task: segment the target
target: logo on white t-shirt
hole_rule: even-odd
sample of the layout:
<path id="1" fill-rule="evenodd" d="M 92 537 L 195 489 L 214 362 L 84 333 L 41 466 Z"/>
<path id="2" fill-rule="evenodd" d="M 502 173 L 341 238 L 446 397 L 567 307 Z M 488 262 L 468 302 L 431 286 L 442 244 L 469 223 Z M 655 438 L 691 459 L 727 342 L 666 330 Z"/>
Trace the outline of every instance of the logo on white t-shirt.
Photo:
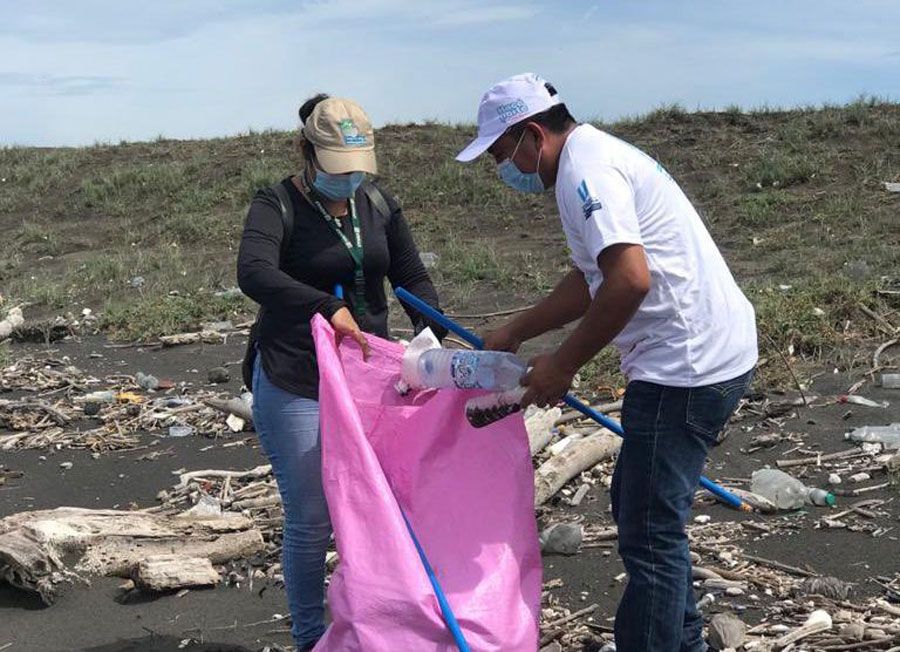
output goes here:
<path id="1" fill-rule="evenodd" d="M 602 209 L 602 205 L 599 199 L 591 196 L 588 189 L 586 180 L 582 180 L 577 189 L 578 195 L 582 202 L 582 209 L 585 219 L 585 220 L 589 219 L 594 211 L 598 211 Z"/>

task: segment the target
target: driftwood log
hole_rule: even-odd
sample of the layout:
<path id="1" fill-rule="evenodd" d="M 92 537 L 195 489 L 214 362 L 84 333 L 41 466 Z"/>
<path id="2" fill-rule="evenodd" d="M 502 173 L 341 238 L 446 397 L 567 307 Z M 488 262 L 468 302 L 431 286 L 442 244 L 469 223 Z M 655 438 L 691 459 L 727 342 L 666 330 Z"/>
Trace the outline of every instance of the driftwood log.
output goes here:
<path id="1" fill-rule="evenodd" d="M 159 337 L 159 342 L 165 347 L 169 347 L 196 343 L 217 344 L 224 342 L 225 337 L 222 332 L 213 330 L 205 330 L 201 331 L 164 336 Z"/>
<path id="2" fill-rule="evenodd" d="M 177 555 L 158 555 L 139 561 L 133 570 L 132 577 L 136 586 L 142 590 L 150 592 L 160 592 L 176 590 L 183 588 L 213 586 L 218 583 L 220 578 L 209 559 L 204 557 L 188 557 Z"/>
<path id="3" fill-rule="evenodd" d="M 617 453 L 621 445 L 622 439 L 605 428 L 600 430 L 569 445 L 563 451 L 540 466 L 535 473 L 535 506 L 540 506 L 554 495 L 570 480 L 582 472 L 591 468 L 600 462 L 611 457 Z"/>
<path id="4" fill-rule="evenodd" d="M 235 415 L 247 422 L 252 422 L 252 409 L 245 401 L 240 398 L 223 399 L 215 398 L 205 399 L 204 404 L 223 413 Z"/>
<path id="5" fill-rule="evenodd" d="M 58 584 L 84 574 L 130 577 L 140 561 L 158 555 L 175 555 L 182 557 L 204 558 L 216 564 L 252 555 L 264 549 L 263 537 L 250 519 L 232 512 L 210 517 L 194 514 L 170 515 L 136 511 L 100 510 L 63 507 L 57 509 L 17 513 L 0 520 L 0 579 L 20 588 L 38 593 L 47 605 L 56 597 Z"/>
<path id="6" fill-rule="evenodd" d="M 525 419 L 525 425 L 528 436 L 531 455 L 534 456 L 546 447 L 552 439 L 555 433 L 554 423 L 560 418 L 562 411 L 558 406 L 547 410 L 540 410 L 534 414 Z"/>

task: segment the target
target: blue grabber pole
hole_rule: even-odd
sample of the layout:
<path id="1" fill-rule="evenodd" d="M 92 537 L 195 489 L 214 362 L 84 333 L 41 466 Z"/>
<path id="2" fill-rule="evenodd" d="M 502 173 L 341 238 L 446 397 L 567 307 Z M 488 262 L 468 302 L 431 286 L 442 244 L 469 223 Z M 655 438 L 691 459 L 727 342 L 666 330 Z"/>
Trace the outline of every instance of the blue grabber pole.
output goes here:
<path id="1" fill-rule="evenodd" d="M 471 652 L 452 609 L 429 561 L 399 501 L 394 497 L 397 505 L 424 569 L 432 587 L 446 625 L 454 639 L 459 652 Z M 339 283 L 334 290 L 334 295 L 343 300 L 344 295 L 343 288 Z"/>
<path id="2" fill-rule="evenodd" d="M 440 324 L 476 348 L 483 349 L 483 340 L 476 335 L 451 319 L 447 317 L 419 298 L 401 287 L 396 287 L 395 292 L 396 297 L 411 306 L 434 322 Z M 570 394 L 565 394 L 564 403 L 620 436 L 624 437 L 625 433 L 620 423 L 593 409 Z M 750 507 L 737 496 L 704 476 L 700 477 L 700 485 L 724 503 L 744 511 L 749 511 Z"/>

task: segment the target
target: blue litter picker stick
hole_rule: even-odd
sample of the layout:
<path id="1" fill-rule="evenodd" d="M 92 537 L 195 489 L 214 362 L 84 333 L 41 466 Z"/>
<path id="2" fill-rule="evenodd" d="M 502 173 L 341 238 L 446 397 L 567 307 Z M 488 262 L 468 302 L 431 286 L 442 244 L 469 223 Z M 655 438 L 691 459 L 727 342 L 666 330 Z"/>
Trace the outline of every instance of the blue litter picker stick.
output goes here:
<path id="1" fill-rule="evenodd" d="M 407 529 L 433 590 L 446 625 L 452 636 L 459 652 L 470 652 L 470 648 L 466 641 L 450 604 L 424 551 L 402 507 L 394 496 Z M 344 295 L 343 288 L 339 283 L 334 288 L 334 295 L 343 300 Z"/>
<path id="2" fill-rule="evenodd" d="M 401 287 L 396 287 L 395 292 L 396 297 L 415 309 L 432 321 L 441 325 L 457 335 L 476 348 L 483 348 L 483 340 L 473 333 L 440 312 L 416 296 Z M 570 394 L 566 394 L 563 400 L 569 406 L 620 436 L 624 437 L 625 433 L 620 423 L 593 409 Z M 737 496 L 704 476 L 700 477 L 700 485 L 726 504 L 748 512 L 750 508 Z"/>

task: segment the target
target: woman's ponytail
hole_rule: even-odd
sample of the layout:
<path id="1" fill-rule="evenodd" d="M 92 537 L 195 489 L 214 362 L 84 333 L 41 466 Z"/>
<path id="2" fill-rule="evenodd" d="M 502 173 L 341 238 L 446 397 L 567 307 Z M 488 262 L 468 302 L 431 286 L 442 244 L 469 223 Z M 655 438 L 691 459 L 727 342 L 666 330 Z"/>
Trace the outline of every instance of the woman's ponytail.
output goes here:
<path id="1" fill-rule="evenodd" d="M 301 124 L 304 125 L 317 105 L 324 100 L 330 97 L 327 93 L 319 93 L 304 101 L 301 105 L 298 112 Z M 304 160 L 309 162 L 314 160 L 314 145 L 305 137 L 302 125 L 296 140 L 301 155 Z"/>

